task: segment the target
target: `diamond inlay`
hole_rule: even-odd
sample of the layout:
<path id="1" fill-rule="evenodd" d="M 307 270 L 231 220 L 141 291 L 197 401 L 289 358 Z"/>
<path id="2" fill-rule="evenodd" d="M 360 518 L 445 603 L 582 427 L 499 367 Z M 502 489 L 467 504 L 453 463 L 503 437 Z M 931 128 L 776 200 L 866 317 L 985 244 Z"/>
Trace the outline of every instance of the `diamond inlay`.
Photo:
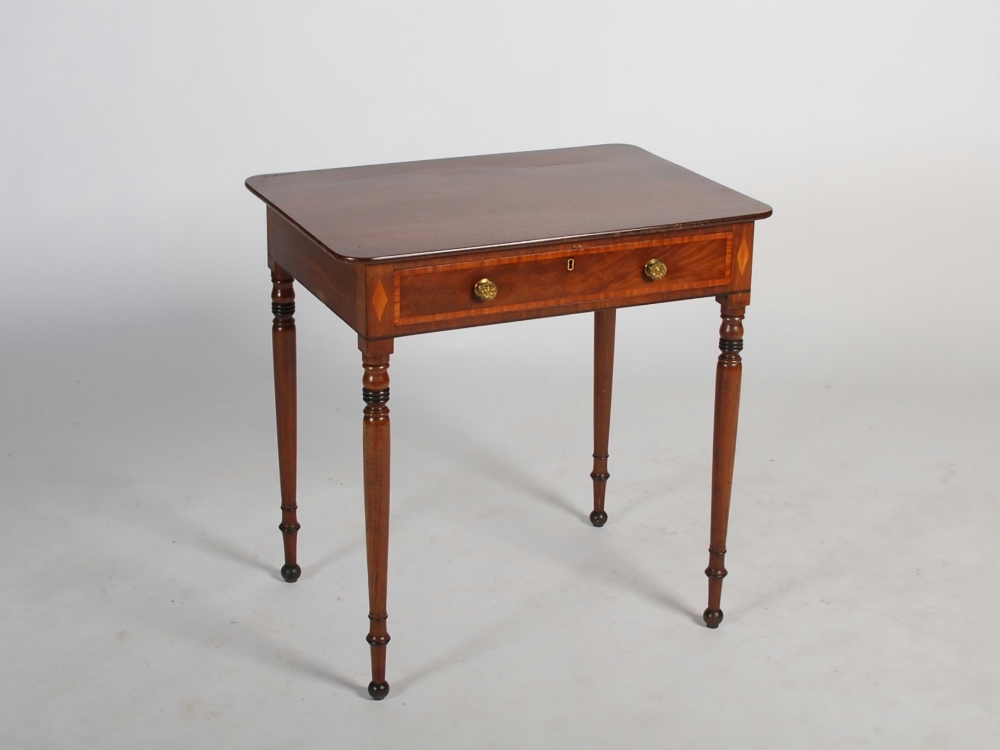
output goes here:
<path id="1" fill-rule="evenodd" d="M 737 259 L 739 267 L 740 273 L 744 273 L 745 269 L 750 257 L 749 249 L 744 237 L 741 243 L 741 245 L 737 255 Z"/>
<path id="2" fill-rule="evenodd" d="M 378 320 L 380 321 L 383 315 L 388 299 L 386 291 L 380 279 L 377 283 L 373 296 L 372 301 L 376 314 Z"/>

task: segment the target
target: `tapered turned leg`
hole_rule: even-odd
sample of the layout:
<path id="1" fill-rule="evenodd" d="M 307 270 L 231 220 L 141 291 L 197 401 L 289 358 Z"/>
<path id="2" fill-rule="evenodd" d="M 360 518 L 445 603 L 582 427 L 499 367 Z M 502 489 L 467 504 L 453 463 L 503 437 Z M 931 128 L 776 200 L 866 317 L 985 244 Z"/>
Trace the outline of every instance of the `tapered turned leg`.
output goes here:
<path id="1" fill-rule="evenodd" d="M 746 306 L 749 302 L 749 293 L 718 296 L 722 318 L 719 347 L 721 351 L 717 365 L 713 449 L 710 546 L 709 564 L 705 572 L 708 578 L 708 606 L 702 617 L 709 628 L 717 628 L 722 621 L 721 596 L 723 579 L 727 574 L 725 567 L 726 542 L 734 465 L 742 368 L 740 352 L 743 347 L 743 320 Z"/>
<path id="2" fill-rule="evenodd" d="M 604 509 L 606 484 L 610 476 L 607 466 L 611 405 L 616 309 L 595 311 L 594 362 L 594 438 L 593 469 L 590 475 L 593 481 L 594 507 L 589 519 L 595 527 L 601 527 L 606 523 L 608 516 Z"/>
<path id="3" fill-rule="evenodd" d="M 390 637 L 387 631 L 387 613 L 386 609 L 389 519 L 390 455 L 389 383 L 388 367 L 392 341 L 367 343 L 362 346 L 364 374 L 363 379 L 363 398 L 365 402 L 363 428 L 364 495 L 369 596 L 370 608 L 369 616 L 370 626 L 367 638 L 371 651 L 372 679 L 367 691 L 373 699 L 380 700 L 388 696 L 389 686 L 385 678 L 386 650 Z"/>
<path id="4" fill-rule="evenodd" d="M 272 305 L 273 319 L 272 336 L 276 408 L 282 519 L 279 528 L 283 535 L 285 563 L 281 569 L 283 580 L 295 583 L 302 571 L 296 562 L 297 533 L 300 527 L 296 515 L 297 406 L 296 377 L 296 338 L 294 318 L 294 290 L 292 277 L 277 264 L 272 264 Z"/>

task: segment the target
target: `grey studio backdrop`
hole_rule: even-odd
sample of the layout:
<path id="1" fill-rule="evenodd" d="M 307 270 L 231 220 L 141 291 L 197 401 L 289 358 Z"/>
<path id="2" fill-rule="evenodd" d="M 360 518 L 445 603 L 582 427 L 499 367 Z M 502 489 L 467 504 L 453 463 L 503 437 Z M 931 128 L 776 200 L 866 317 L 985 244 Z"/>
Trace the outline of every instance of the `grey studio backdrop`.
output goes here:
<path id="1" fill-rule="evenodd" d="M 1000 200 L 998 7 L 995 3 L 865 2 L 506 2 L 32 3 L 6 8 L 0 34 L 3 265 L 0 600 L 0 746 L 5 748 L 408 747 L 996 748 L 1000 734 L 1000 657 L 996 644 L 997 416 L 996 213 Z M 389 583 L 389 700 L 369 702 L 360 440 L 360 356 L 350 330 L 306 293 L 299 294 L 301 581 L 282 583 L 263 206 L 241 184 L 249 174 L 600 143 L 631 142 L 776 207 L 757 227 L 753 300 L 747 314 L 742 408 L 721 629 L 703 628 L 712 402 L 719 309 L 713 300 L 623 310 L 619 315 L 606 528 L 589 527 L 592 316 L 584 315 L 400 339 L 392 362 L 393 485 Z"/>

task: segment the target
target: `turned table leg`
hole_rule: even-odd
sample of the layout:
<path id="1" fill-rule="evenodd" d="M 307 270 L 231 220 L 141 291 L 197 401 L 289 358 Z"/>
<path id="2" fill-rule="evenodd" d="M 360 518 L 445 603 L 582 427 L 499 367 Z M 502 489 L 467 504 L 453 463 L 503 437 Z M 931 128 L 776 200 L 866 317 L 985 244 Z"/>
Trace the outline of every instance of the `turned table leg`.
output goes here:
<path id="1" fill-rule="evenodd" d="M 593 469 L 591 475 L 593 482 L 594 506 L 589 519 L 595 527 L 601 527 L 606 523 L 608 516 L 604 509 L 606 485 L 610 475 L 607 469 L 613 370 L 616 309 L 595 311 L 594 346 L 594 438 Z"/>
<path id="2" fill-rule="evenodd" d="M 382 700 L 390 691 L 385 676 L 386 650 L 390 637 L 387 631 L 387 612 L 386 607 L 389 521 L 390 456 L 389 381 L 389 356 L 392 350 L 392 340 L 371 342 L 361 340 L 361 346 L 364 371 L 362 392 L 365 403 L 363 426 L 364 496 L 369 597 L 370 608 L 369 615 L 370 625 L 367 637 L 371 652 L 372 680 L 368 687 L 369 695 L 376 700 Z"/>
<path id="3" fill-rule="evenodd" d="M 718 360 L 715 399 L 712 478 L 710 552 L 709 564 L 705 572 L 708 579 L 708 607 L 702 615 L 708 628 L 717 628 L 722 621 L 721 596 L 723 579 L 727 574 L 725 566 L 726 543 L 735 454 L 742 368 L 740 352 L 743 347 L 743 319 L 749 300 L 748 292 L 716 297 L 721 306 L 720 347 L 721 353 Z"/>
<path id="4" fill-rule="evenodd" d="M 273 315 L 272 338 L 281 501 L 282 518 L 279 528 L 283 535 L 284 556 L 285 561 L 280 573 L 286 582 L 296 582 L 302 571 L 296 562 L 297 533 L 300 527 L 296 517 L 297 404 L 296 381 L 296 338 L 294 318 L 294 297 L 293 278 L 283 269 L 272 261 L 272 309 Z"/>

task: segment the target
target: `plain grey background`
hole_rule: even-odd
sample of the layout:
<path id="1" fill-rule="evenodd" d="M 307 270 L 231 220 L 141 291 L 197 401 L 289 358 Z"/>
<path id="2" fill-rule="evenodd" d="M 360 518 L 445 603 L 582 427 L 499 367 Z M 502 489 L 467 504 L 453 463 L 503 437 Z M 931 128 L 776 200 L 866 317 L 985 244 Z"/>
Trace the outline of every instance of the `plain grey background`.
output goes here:
<path id="1" fill-rule="evenodd" d="M 0 467 L 2 509 L 0 743 L 5 747 L 642 747 L 993 748 L 1000 735 L 1000 657 L 995 642 L 997 482 L 996 210 L 1000 202 L 1000 11 L 995 3 L 504 2 L 36 3 L 6 9 L 0 35 L 3 268 Z M 705 593 L 711 406 L 719 308 L 711 299 L 619 313 L 607 527 L 590 529 L 590 315 L 400 339 L 393 360 L 393 499 L 389 594 L 389 699 L 377 705 L 363 697 L 368 678 L 360 455 L 360 357 L 349 329 L 304 293 L 299 301 L 301 582 L 281 583 L 263 206 L 241 186 L 249 174 L 600 143 L 630 142 L 775 206 L 775 216 L 757 225 L 753 301 L 747 313 L 743 404 L 721 630 L 699 628 Z"/>

